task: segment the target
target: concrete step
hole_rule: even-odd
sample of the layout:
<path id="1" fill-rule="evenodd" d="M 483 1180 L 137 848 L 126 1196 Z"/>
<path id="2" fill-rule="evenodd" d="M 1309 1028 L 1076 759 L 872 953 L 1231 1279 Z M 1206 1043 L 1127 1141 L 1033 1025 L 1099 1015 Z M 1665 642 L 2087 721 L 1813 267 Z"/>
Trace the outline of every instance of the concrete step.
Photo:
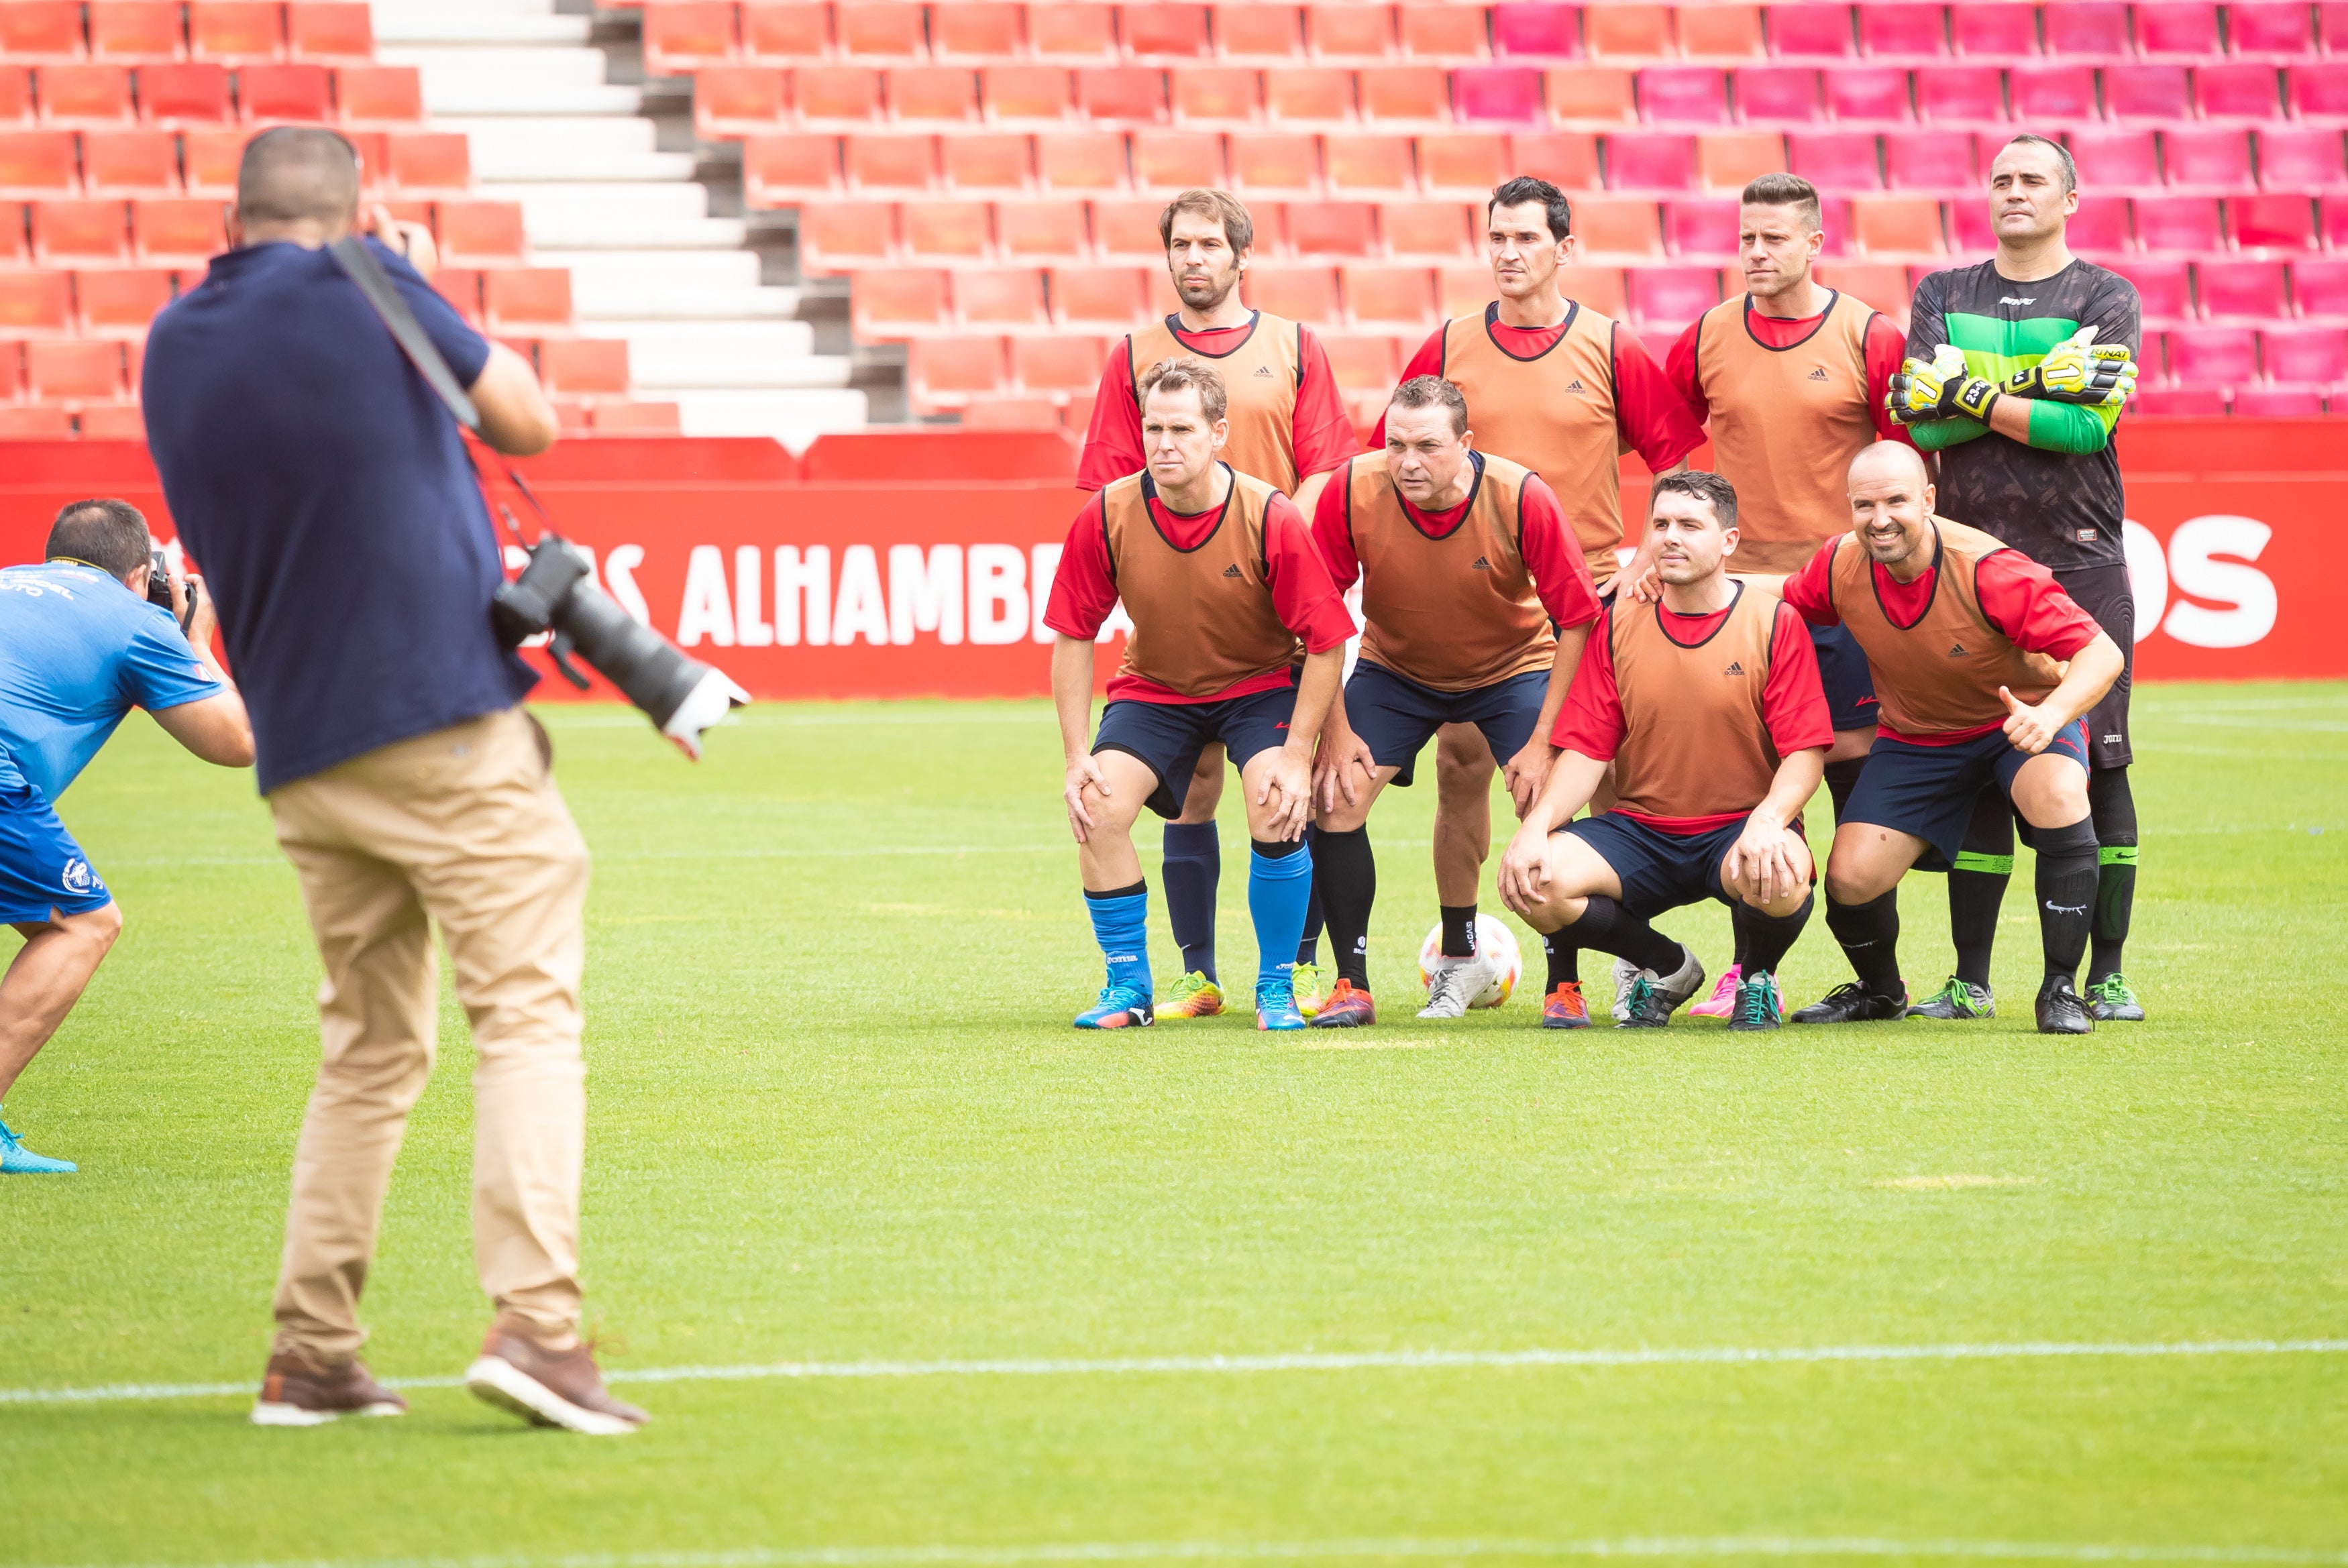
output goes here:
<path id="1" fill-rule="evenodd" d="M 695 436 L 769 436 L 794 451 L 803 451 L 819 434 L 863 429 L 869 417 L 865 394 L 850 389 L 773 391 L 679 390 L 666 394 L 662 400 L 677 402 L 684 433 Z"/>
<path id="2" fill-rule="evenodd" d="M 516 88 L 534 88 L 551 86 L 603 86 L 607 80 L 607 60 L 601 50 L 577 46 L 436 46 L 405 44 L 378 46 L 377 56 L 383 63 L 418 67 L 424 73 L 427 92 L 434 82 L 484 80 Z"/>
<path id="3" fill-rule="evenodd" d="M 572 269 L 575 293 L 580 285 L 671 289 L 756 290 L 760 283 L 760 256 L 747 250 L 673 251 L 620 250 L 588 250 L 541 247 L 534 249 L 534 265 Z"/>
<path id="4" fill-rule="evenodd" d="M 483 199 L 520 201 L 532 240 L 540 244 L 598 246 L 624 236 L 642 236 L 654 231 L 674 231 L 707 222 L 707 191 L 693 181 L 614 183 L 611 182 L 548 183 L 479 181 L 476 190 Z M 638 238 L 634 249 L 666 242 Z M 566 233 L 610 237 L 565 241 Z"/>
<path id="5" fill-rule="evenodd" d="M 605 334 L 607 322 L 643 322 L 764 321 L 796 318 L 799 306 L 798 290 L 780 287 L 698 287 L 626 278 L 582 278 L 574 272 L 572 288 L 575 314 L 593 336 Z"/>
<path id="6" fill-rule="evenodd" d="M 615 220 L 612 215 L 565 208 L 525 218 L 533 248 L 542 245 L 571 251 L 613 249 L 640 251 L 656 249 L 680 252 L 701 251 L 736 251 L 747 237 L 747 225 L 742 220 L 705 218 Z"/>
<path id="7" fill-rule="evenodd" d="M 812 354 L 812 330 L 806 323 L 776 321 L 762 323 L 596 323 L 592 330 L 597 337 L 624 336 L 631 345 L 631 371 L 635 384 L 648 388 L 809 388 L 846 386 L 850 379 L 851 361 L 845 355 L 822 356 Z"/>
<path id="8" fill-rule="evenodd" d="M 591 17 L 506 12 L 481 5 L 387 5 L 378 3 L 374 8 L 374 30 L 379 50 L 387 46 L 438 45 L 585 45 L 592 30 Z"/>
<path id="9" fill-rule="evenodd" d="M 500 118 L 436 117 L 434 128 L 468 135 L 477 179 L 503 182 L 642 182 L 691 180 L 696 161 L 691 154 L 655 151 L 657 131 L 653 122 L 640 118 L 611 116 L 588 118 Z"/>
<path id="10" fill-rule="evenodd" d="M 430 115 L 504 116 L 635 116 L 641 106 L 641 94 L 635 87 L 613 86 L 573 86 L 501 82 L 486 77 L 438 82 L 427 70 L 424 84 L 426 105 Z"/>

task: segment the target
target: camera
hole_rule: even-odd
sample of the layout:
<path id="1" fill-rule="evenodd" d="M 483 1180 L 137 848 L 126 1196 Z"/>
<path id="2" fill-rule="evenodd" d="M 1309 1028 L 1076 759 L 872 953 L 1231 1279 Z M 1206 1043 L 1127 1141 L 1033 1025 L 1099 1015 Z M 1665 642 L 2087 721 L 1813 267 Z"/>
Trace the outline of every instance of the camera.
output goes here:
<path id="1" fill-rule="evenodd" d="M 150 550 L 150 568 L 147 584 L 147 600 L 173 614 L 184 633 L 194 618 L 200 589 L 197 580 L 191 577 L 185 584 L 187 597 L 185 615 L 179 615 L 174 610 L 168 561 L 165 551 Z"/>
<path id="2" fill-rule="evenodd" d="M 534 635 L 551 632 L 549 653 L 563 677 L 582 692 L 590 683 L 568 660 L 572 652 L 610 681 L 666 735 L 697 761 L 702 733 L 750 697 L 722 672 L 685 654 L 658 633 L 638 622 L 594 585 L 586 559 L 561 537 L 546 531 L 528 550 L 529 561 L 518 578 L 500 588 L 491 604 L 491 620 L 501 643 L 511 650 Z"/>

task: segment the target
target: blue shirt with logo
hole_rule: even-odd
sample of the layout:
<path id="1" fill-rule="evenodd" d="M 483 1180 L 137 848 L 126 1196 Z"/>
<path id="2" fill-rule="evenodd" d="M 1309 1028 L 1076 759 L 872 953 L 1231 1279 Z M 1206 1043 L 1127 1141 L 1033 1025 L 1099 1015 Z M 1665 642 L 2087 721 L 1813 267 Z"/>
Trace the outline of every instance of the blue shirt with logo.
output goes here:
<path id="1" fill-rule="evenodd" d="M 56 561 L 0 569 L 0 788 L 27 783 L 54 803 L 80 773 L 134 706 L 158 712 L 219 694 L 225 689 L 205 671 L 171 615 L 93 566 Z"/>
<path id="2" fill-rule="evenodd" d="M 261 791 L 313 774 L 363 753 L 515 704 L 536 681 L 528 665 L 499 645 L 489 626 L 490 600 L 503 579 L 502 554 L 454 419 L 406 360 L 388 330 L 330 253 L 275 241 L 214 257 L 205 280 L 159 314 L 145 345 L 141 397 L 149 446 L 180 537 L 214 594 L 229 662 L 253 723 Z M 370 241 L 372 251 L 461 385 L 479 379 L 489 345 L 398 255 Z"/>

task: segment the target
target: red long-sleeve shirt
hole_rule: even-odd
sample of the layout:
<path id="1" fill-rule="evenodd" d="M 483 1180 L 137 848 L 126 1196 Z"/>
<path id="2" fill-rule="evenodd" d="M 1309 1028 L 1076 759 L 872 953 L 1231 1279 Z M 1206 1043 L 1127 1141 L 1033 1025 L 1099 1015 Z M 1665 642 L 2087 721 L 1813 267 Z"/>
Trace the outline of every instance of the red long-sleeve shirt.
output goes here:
<path id="1" fill-rule="evenodd" d="M 1906 428 L 1892 418 L 1884 402 L 1891 382 L 1906 354 L 1905 334 L 1885 316 L 1877 313 L 1868 326 L 1864 353 L 1867 395 L 1878 437 L 1914 446 Z M 1699 322 L 1686 328 L 1667 354 L 1663 371 L 1699 422 L 1709 421 L 1710 407 L 1698 374 L 1697 356 Z M 1748 309 L 1746 319 L 1756 340 L 1769 348 L 1784 349 L 1797 345 L 1822 324 L 1825 313 L 1797 319 L 1776 319 Z"/>
<path id="2" fill-rule="evenodd" d="M 1770 671 L 1763 688 L 1764 714 L 1773 745 L 1781 758 L 1805 749 L 1832 746 L 1835 736 L 1813 645 L 1800 618 L 1779 614 L 1772 630 Z M 1590 641 L 1570 686 L 1552 736 L 1552 744 L 1599 761 L 1612 761 L 1627 730 L 1609 636 L 1602 625 Z M 1658 606 L 1664 630 L 1677 642 L 1692 647 L 1714 636 L 1735 606 L 1707 615 L 1684 615 Z M 1682 818 L 1624 811 L 1622 815 L 1666 833 L 1684 835 L 1708 832 L 1740 819 L 1744 812 Z M 1624 613 L 1648 613 L 1646 605 L 1625 606 Z"/>
<path id="3" fill-rule="evenodd" d="M 1115 480 L 1147 467 L 1139 406 L 1135 394 L 1129 337 L 1119 342 L 1106 362 L 1079 462 L 1078 487 L 1096 493 Z M 1292 442 L 1299 480 L 1336 466 L 1361 449 L 1324 348 L 1308 328 L 1302 330 L 1300 341 L 1302 365 L 1292 419 Z M 1252 323 L 1241 326 L 1196 332 L 1172 325 L 1173 335 L 1186 346 L 1210 355 L 1230 352 L 1255 328 Z M 1275 483 L 1277 476 L 1256 476 Z"/>
<path id="4" fill-rule="evenodd" d="M 1278 620 L 1314 654 L 1341 646 L 1355 633 L 1353 619 L 1313 544 L 1304 519 L 1287 497 L 1274 493 L 1266 506 L 1264 539 L 1267 576 Z M 1100 498 L 1089 498 L 1071 524 L 1047 603 L 1044 623 L 1060 635 L 1094 640 L 1119 600 L 1103 531 Z M 1120 672 L 1107 682 L 1107 698 L 1180 704 L 1218 702 L 1276 689 L 1290 681 L 1288 671 L 1281 669 L 1206 696 L 1186 696 L 1144 678 Z M 1188 551 L 1205 542 L 1224 513 L 1221 504 L 1198 514 L 1178 513 L 1153 494 L 1148 503 L 1159 531 L 1175 548 Z"/>
<path id="5" fill-rule="evenodd" d="M 2014 549 L 2005 548 L 1981 558 L 1974 575 L 1980 610 L 1994 629 L 2020 649 L 2066 661 L 2100 635 L 2099 624 L 2063 589 L 2049 569 Z M 1842 620 L 1833 603 L 1829 565 L 1835 541 L 1828 541 L 1797 573 L 1785 580 L 1781 597 L 1805 621 L 1817 626 L 1837 626 Z M 1929 568 L 1911 582 L 1901 583 L 1881 563 L 1869 563 L 1875 589 L 1883 610 L 1895 624 L 1912 625 L 1931 604 L 1938 569 Z M 2002 719 L 1961 731 L 1918 735 L 1900 733 L 1883 725 L 1879 733 L 1894 739 L 1922 745 L 1955 744 L 2003 728 Z"/>

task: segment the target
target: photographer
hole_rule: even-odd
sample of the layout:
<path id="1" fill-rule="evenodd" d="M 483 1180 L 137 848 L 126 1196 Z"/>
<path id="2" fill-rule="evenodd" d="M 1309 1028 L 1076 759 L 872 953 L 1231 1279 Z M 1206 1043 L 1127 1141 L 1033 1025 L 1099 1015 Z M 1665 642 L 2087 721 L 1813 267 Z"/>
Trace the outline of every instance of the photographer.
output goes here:
<path id="1" fill-rule="evenodd" d="M 546 734 L 518 705 L 535 676 L 491 631 L 501 556 L 457 425 L 328 247 L 361 226 L 359 169 L 350 143 L 319 128 L 264 130 L 243 151 L 230 251 L 154 322 L 145 353 L 144 397 L 150 447 L 184 540 L 215 583 L 228 653 L 252 712 L 263 790 L 281 845 L 295 867 L 324 962 L 322 1064 L 295 1154 L 291 1209 L 273 1309 L 278 1329 L 252 1419 L 292 1427 L 406 1409 L 361 1364 L 358 1308 L 396 1152 L 435 1058 L 438 986 L 431 926 L 445 937 L 476 1044 L 473 1204 L 477 1266 L 497 1316 L 466 1381 L 475 1395 L 538 1423 L 599 1434 L 631 1431 L 645 1415 L 611 1397 L 579 1332 L 578 1227 L 585 1118 L 580 1005 L 587 849 L 552 779 Z M 436 258 L 428 233 L 375 210 L 366 248 L 479 410 L 482 438 L 508 454 L 543 451 L 557 435 L 553 415 L 526 360 L 471 331 L 428 284 Z"/>
<path id="2" fill-rule="evenodd" d="M 145 518 L 119 500 L 88 500 L 66 506 L 53 523 L 42 564 L 0 569 L 0 916 L 26 939 L 0 981 L 0 1100 L 70 1012 L 122 928 L 121 913 L 53 806 L 134 706 L 144 708 L 181 744 L 205 761 L 242 769 L 253 762 L 252 736 L 243 704 L 208 651 L 214 620 L 200 579 L 168 579 L 169 610 L 150 600 L 164 585 Z M 73 1173 L 75 1163 L 33 1153 L 0 1122 L 0 1173 Z"/>

